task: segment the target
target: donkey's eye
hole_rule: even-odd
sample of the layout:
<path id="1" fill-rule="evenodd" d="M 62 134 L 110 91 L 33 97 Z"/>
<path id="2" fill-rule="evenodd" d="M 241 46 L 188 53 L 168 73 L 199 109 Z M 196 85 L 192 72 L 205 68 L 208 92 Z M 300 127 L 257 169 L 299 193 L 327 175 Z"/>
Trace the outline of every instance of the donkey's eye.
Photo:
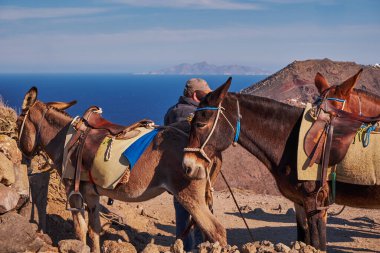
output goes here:
<path id="1" fill-rule="evenodd" d="M 202 128 L 206 126 L 206 123 L 197 122 L 196 125 L 197 128 Z"/>

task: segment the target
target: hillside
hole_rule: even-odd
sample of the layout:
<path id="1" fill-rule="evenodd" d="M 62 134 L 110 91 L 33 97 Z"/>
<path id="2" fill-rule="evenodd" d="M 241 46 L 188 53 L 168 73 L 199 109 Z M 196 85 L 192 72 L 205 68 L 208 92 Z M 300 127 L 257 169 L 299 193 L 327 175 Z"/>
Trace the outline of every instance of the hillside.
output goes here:
<path id="1" fill-rule="evenodd" d="M 318 60 L 295 61 L 284 68 L 256 84 L 253 85 L 243 90 L 242 93 L 251 94 L 262 96 L 285 102 L 302 106 L 302 103 L 311 102 L 317 97 L 317 91 L 314 85 L 314 78 L 317 72 L 320 72 L 329 81 L 330 85 L 340 84 L 340 83 L 353 75 L 362 67 L 364 70 L 359 79 L 356 88 L 364 89 L 380 95 L 380 68 L 376 65 L 362 65 L 351 62 L 343 62 L 333 61 L 329 59 L 324 59 Z"/>

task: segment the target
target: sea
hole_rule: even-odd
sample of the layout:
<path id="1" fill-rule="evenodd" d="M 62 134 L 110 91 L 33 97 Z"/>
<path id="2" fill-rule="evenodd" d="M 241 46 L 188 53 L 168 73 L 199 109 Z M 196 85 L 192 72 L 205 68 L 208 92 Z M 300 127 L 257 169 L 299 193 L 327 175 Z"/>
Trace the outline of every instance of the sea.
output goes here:
<path id="1" fill-rule="evenodd" d="M 116 123 L 127 125 L 142 119 L 152 119 L 156 124 L 163 125 L 163 118 L 168 108 L 176 103 L 179 97 L 183 92 L 186 81 L 195 76 L 181 75 L 145 75 L 123 74 L 0 74 L 0 94 L 1 98 L 5 104 L 15 109 L 19 113 L 24 96 L 29 89 L 33 86 L 37 87 L 38 91 L 38 99 L 44 102 L 61 101 L 65 102 L 77 100 L 77 104 L 67 110 L 68 113 L 73 116 L 82 115 L 88 107 L 95 105 L 101 107 L 103 111 L 103 117 Z M 230 92 L 238 92 L 245 88 L 250 86 L 267 77 L 263 75 L 239 75 L 233 76 Z M 206 75 L 202 76 L 196 76 L 206 80 L 211 88 L 215 89 L 224 83 L 229 76 L 219 75 Z"/>

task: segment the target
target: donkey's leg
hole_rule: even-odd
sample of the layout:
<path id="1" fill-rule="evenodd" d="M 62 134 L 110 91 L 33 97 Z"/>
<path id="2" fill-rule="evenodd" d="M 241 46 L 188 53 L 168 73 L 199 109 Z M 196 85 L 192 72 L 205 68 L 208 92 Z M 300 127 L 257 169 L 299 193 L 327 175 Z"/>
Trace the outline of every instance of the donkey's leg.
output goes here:
<path id="1" fill-rule="evenodd" d="M 181 205 L 186 208 L 195 220 L 197 224 L 210 240 L 214 241 L 218 241 L 223 246 L 227 244 L 226 235 L 226 230 L 218 221 L 213 215 L 206 204 L 205 199 L 205 182 L 198 180 L 195 181 L 191 181 L 188 187 L 182 189 L 176 196 Z"/>
<path id="2" fill-rule="evenodd" d="M 297 229 L 297 241 L 300 241 L 305 242 L 305 243 L 310 245 L 310 235 L 308 227 L 308 223 L 306 213 L 304 207 L 296 203 L 294 203 L 296 213 Z"/>
<path id="3" fill-rule="evenodd" d="M 100 250 L 100 239 L 101 227 L 99 214 L 100 208 L 99 200 L 99 196 L 95 191 L 92 184 L 88 183 L 86 183 L 83 187 L 84 196 L 87 206 L 88 211 L 89 235 L 92 241 L 92 252 L 98 253 L 102 252 Z"/>
<path id="4" fill-rule="evenodd" d="M 84 211 L 72 211 L 72 215 L 73 219 L 75 233 L 77 238 L 85 244 L 86 244 L 87 229 L 87 225 L 85 220 Z M 67 197 L 67 199 L 69 195 L 74 188 L 74 181 L 72 180 L 67 179 L 63 179 L 63 184 L 64 182 Z M 70 198 L 69 203 L 71 207 L 80 207 L 82 204 L 80 198 L 76 198 L 72 197 L 74 198 Z"/>
<path id="5" fill-rule="evenodd" d="M 305 211 L 307 216 L 309 232 L 310 236 L 311 244 L 314 247 L 323 251 L 326 251 L 326 235 L 327 213 L 327 209 L 323 210 L 317 210 L 317 208 L 325 205 L 325 202 L 328 196 L 328 187 L 326 186 L 324 190 L 319 193 L 317 197 L 316 192 L 319 187 L 316 187 L 316 182 L 306 182 L 304 184 L 307 195 L 304 199 L 304 203 Z M 311 192 L 308 191 L 314 188 Z"/>

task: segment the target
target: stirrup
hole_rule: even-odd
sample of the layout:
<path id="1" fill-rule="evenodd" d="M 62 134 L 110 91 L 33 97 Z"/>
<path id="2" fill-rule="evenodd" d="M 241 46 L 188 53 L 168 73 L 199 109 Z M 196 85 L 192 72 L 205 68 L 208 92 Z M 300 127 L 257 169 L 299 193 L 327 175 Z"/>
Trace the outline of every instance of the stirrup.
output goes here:
<path id="1" fill-rule="evenodd" d="M 82 194 L 78 191 L 79 192 L 75 192 L 73 189 L 73 192 L 72 190 L 68 196 L 66 204 L 66 210 L 71 211 L 84 211 L 84 200 Z M 74 195 L 78 195 L 80 197 L 81 203 L 81 207 L 79 208 L 73 207 L 69 206 L 70 198 L 74 196 Z"/>

